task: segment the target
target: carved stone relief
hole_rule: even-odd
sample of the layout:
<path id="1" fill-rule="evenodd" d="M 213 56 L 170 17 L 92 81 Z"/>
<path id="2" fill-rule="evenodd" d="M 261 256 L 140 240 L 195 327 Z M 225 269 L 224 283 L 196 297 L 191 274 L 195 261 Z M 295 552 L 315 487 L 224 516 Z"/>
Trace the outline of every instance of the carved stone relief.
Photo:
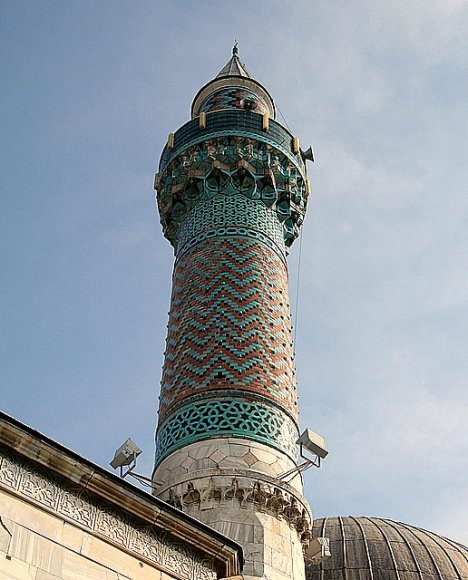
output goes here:
<path id="1" fill-rule="evenodd" d="M 222 481 L 216 483 L 216 478 L 211 478 L 169 488 L 166 493 L 166 501 L 181 510 L 192 513 L 197 510 L 216 509 L 236 504 L 242 509 L 252 509 L 267 513 L 278 519 L 286 521 L 296 531 L 305 549 L 311 540 L 311 530 L 312 524 L 309 510 L 293 495 L 285 490 L 259 481 L 239 481 L 235 476 L 230 483 L 223 485 Z"/>
<path id="2" fill-rule="evenodd" d="M 186 580 L 216 580 L 215 562 L 196 549 L 170 535 L 170 531 L 164 532 L 143 524 L 130 516 L 126 512 L 88 495 L 79 488 L 74 488 L 69 482 L 34 464 L 21 458 L 7 449 L 0 446 L 0 485 L 13 490 L 20 495 L 31 500 L 58 515 L 84 528 L 98 537 L 118 545 L 138 558 L 142 557 Z"/>

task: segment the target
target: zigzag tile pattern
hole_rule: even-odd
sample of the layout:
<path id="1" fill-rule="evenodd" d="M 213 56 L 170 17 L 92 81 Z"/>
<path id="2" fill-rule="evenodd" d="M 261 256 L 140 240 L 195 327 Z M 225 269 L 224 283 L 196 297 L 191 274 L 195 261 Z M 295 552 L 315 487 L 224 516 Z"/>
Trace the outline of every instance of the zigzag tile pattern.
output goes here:
<path id="1" fill-rule="evenodd" d="M 252 91 L 241 87 L 230 87 L 219 90 L 207 98 L 202 104 L 201 111 L 210 112 L 228 109 L 251 110 L 261 114 L 268 112 L 268 107 L 264 100 L 258 95 Z"/>
<path id="2" fill-rule="evenodd" d="M 208 396 L 211 391 L 225 391 L 227 398 L 231 392 L 248 392 L 272 401 L 293 417 L 297 418 L 297 395 L 292 344 L 290 313 L 287 288 L 287 272 L 285 264 L 278 254 L 269 247 L 254 239 L 231 236 L 202 241 L 179 257 L 174 270 L 172 299 L 161 392 L 159 421 L 160 427 L 168 414 L 204 392 Z"/>
<path id="3" fill-rule="evenodd" d="M 286 248 L 283 233 L 283 228 L 277 217 L 275 212 L 269 209 L 259 200 L 251 200 L 242 195 L 227 195 L 221 192 L 210 199 L 198 204 L 193 208 L 181 227 L 177 249 L 179 255 L 199 237 L 211 237 L 220 235 L 228 237 L 237 233 L 231 229 L 236 226 L 238 234 L 259 238 L 264 243 L 274 248 L 285 261 L 286 255 Z M 226 227 L 224 233 L 215 231 Z M 261 239 L 262 233 L 269 240 Z"/>

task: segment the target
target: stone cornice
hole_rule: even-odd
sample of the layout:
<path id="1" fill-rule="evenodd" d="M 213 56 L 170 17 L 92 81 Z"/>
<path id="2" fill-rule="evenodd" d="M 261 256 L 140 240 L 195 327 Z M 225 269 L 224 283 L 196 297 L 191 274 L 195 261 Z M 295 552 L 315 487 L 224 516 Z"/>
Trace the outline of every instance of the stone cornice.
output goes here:
<path id="1" fill-rule="evenodd" d="M 259 472 L 237 469 L 206 469 L 201 471 L 192 473 L 180 479 L 175 483 L 163 486 L 158 491 L 158 497 L 167 497 L 168 502 L 182 510 L 196 506 L 201 510 L 228 507 L 235 504 L 244 509 L 250 506 L 253 510 L 268 513 L 278 519 L 287 521 L 291 528 L 295 529 L 304 547 L 307 547 L 311 538 L 312 516 L 311 508 L 303 496 L 287 483 Z"/>

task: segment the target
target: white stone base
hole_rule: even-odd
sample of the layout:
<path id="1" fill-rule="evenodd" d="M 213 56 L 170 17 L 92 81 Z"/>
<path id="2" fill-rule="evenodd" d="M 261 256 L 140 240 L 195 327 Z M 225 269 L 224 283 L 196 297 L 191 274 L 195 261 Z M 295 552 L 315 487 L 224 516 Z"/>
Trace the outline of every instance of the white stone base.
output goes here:
<path id="1" fill-rule="evenodd" d="M 230 509 L 217 514 L 214 510 L 199 514 L 199 519 L 243 545 L 245 562 L 244 569 L 246 578 L 265 578 L 269 580 L 303 580 L 305 576 L 302 546 L 296 531 L 289 526 L 286 521 L 281 521 L 266 513 L 247 514 L 239 513 L 239 510 Z"/>
<path id="2" fill-rule="evenodd" d="M 312 523 L 312 513 L 302 494 L 302 478 L 298 473 L 286 483 L 279 477 L 296 466 L 291 459 L 280 452 L 263 444 L 246 440 L 230 438 L 219 438 L 192 444 L 172 454 L 157 467 L 153 476 L 155 494 L 241 544 L 244 550 L 244 580 L 305 580 L 303 551 Z"/>
<path id="3" fill-rule="evenodd" d="M 171 485 L 181 480 L 188 474 L 213 468 L 231 470 L 236 469 L 256 472 L 264 474 L 275 479 L 297 466 L 293 460 L 283 453 L 273 448 L 258 442 L 235 438 L 217 438 L 191 444 L 175 452 L 162 461 L 153 474 L 156 496 L 158 492 L 158 482 L 162 482 L 163 486 Z M 288 478 L 287 482 L 302 495 L 303 483 L 301 474 L 297 473 L 292 477 Z"/>

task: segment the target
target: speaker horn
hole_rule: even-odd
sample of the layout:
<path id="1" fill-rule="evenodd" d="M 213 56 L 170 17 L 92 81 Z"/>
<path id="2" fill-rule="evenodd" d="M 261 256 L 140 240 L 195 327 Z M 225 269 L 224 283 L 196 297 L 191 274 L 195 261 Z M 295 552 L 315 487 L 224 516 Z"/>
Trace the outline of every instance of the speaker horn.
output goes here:
<path id="1" fill-rule="evenodd" d="M 314 162 L 315 161 L 314 154 L 312 147 L 311 146 L 305 151 L 301 150 L 301 155 L 304 161 L 308 160 L 312 162 Z"/>

